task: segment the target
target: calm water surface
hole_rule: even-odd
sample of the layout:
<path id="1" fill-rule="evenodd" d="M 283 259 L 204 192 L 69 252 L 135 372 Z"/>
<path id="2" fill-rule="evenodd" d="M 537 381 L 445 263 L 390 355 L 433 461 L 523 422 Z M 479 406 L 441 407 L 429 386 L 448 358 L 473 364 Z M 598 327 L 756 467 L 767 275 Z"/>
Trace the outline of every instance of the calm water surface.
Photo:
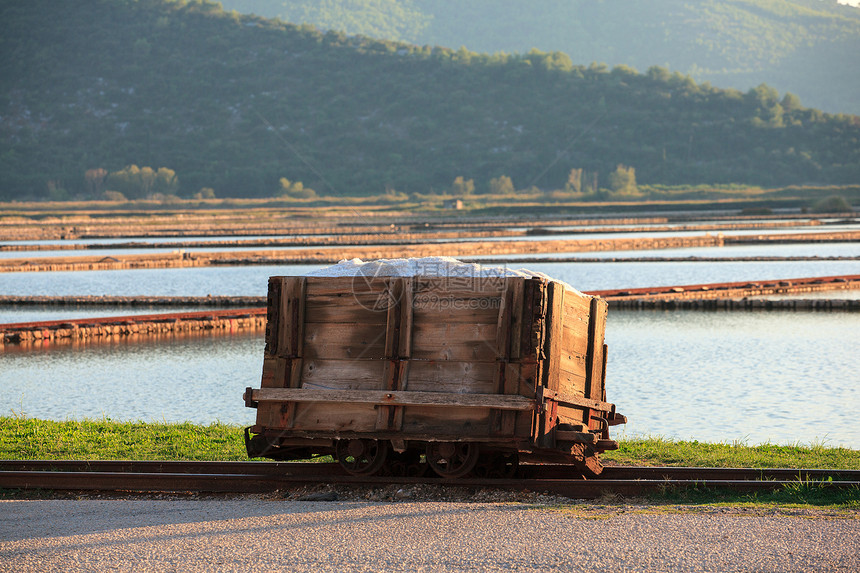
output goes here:
<path id="1" fill-rule="evenodd" d="M 300 275 L 319 268 L 324 265 L 284 265 L 278 266 L 224 267 L 63 272 L 0 273 L 0 295 L 53 295 L 184 296 L 230 295 L 265 296 L 268 277 L 276 275 Z M 860 274 L 860 261 L 839 261 L 689 262 L 655 262 L 513 263 L 507 266 L 517 269 L 524 267 L 561 279 L 584 291 L 610 289 L 742 281 L 754 281 L 837 275 Z"/>
<path id="2" fill-rule="evenodd" d="M 860 378 L 856 361 L 860 353 L 860 315 L 828 313 L 611 312 L 606 337 L 609 348 L 607 396 L 631 422 L 613 431 L 620 436 L 648 435 L 722 442 L 822 443 L 860 449 L 860 428 L 855 417 L 860 408 Z M 247 386 L 259 386 L 263 348 L 262 335 L 247 334 L 235 336 L 208 336 L 144 342 L 48 348 L 0 355 L 0 411 L 50 419 L 109 418 L 121 420 L 253 423 L 255 411 L 245 408 L 241 396 Z"/>

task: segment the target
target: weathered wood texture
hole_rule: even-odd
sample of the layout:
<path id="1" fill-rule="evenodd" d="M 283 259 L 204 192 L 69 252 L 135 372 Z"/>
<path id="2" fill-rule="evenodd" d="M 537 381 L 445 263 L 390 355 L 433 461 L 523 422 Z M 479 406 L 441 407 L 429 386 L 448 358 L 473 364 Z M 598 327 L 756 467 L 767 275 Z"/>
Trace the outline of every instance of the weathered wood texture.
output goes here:
<path id="1" fill-rule="evenodd" d="M 397 433 L 407 439 L 457 435 L 465 439 L 502 439 L 553 448 L 559 422 L 589 427 L 589 412 L 598 411 L 603 397 L 603 338 L 607 304 L 593 297 L 565 289 L 561 283 L 538 278 L 436 277 L 271 277 L 269 285 L 269 322 L 261 388 L 251 395 L 258 409 L 256 430 L 306 435 L 356 432 L 382 436 Z"/>

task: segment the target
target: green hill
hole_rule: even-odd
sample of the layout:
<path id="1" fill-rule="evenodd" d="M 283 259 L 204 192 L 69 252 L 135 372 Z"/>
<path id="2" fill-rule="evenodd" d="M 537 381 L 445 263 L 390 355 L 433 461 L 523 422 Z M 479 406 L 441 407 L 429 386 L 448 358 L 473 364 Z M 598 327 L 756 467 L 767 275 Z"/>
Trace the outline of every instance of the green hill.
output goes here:
<path id="1" fill-rule="evenodd" d="M 106 189 L 104 180 L 86 173 L 115 173 L 132 164 L 155 169 L 130 195 L 158 190 L 188 196 L 209 187 L 220 197 L 269 196 L 282 190 L 281 178 L 327 193 L 359 195 L 391 190 L 414 192 L 448 189 L 457 176 L 473 179 L 479 192 L 500 175 L 511 177 L 516 188 L 563 189 L 572 169 L 583 169 L 603 185 L 619 163 L 635 168 L 638 183 L 691 184 L 737 183 L 771 185 L 815 183 L 838 184 L 860 182 L 860 117 L 834 116 L 801 107 L 796 98 L 763 86 L 745 93 L 717 89 L 656 67 L 641 75 L 625 67 L 576 66 L 560 52 L 492 56 L 352 37 L 224 11 L 205 1 L 127 0 L 81 0 L 60 10 L 51 0 L 13 0 L 0 4 L 0 199 L 97 194 Z M 121 172 L 109 183 L 120 186 Z"/>
<path id="2" fill-rule="evenodd" d="M 489 53 L 500 51 L 526 53 L 532 48 L 567 53 L 575 63 L 603 62 L 609 65 L 629 65 L 641 71 L 657 64 L 718 86 L 746 90 L 762 83 L 797 94 L 806 105 L 830 111 L 860 114 L 860 9 L 839 4 L 834 0 L 607 0 L 456 0 L 223 0 L 224 7 L 299 23 L 311 23 L 320 28 L 418 44 L 438 45 Z"/>

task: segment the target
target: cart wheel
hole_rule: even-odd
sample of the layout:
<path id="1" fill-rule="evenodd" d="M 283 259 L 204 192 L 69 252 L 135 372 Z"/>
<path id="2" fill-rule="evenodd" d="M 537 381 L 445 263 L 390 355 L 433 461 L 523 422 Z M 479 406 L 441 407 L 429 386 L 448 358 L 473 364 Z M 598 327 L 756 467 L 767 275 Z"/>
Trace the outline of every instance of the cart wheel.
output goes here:
<path id="1" fill-rule="evenodd" d="M 372 475 L 381 469 L 385 463 L 388 453 L 388 442 L 369 439 L 353 439 L 351 440 L 340 440 L 336 442 L 336 457 L 341 466 L 349 473 L 353 475 Z"/>
<path id="2" fill-rule="evenodd" d="M 427 445 L 426 454 L 426 459 L 431 468 L 440 476 L 444 478 L 457 478 L 465 476 L 474 468 L 478 461 L 480 449 L 477 443 L 448 442 L 432 442 Z"/>

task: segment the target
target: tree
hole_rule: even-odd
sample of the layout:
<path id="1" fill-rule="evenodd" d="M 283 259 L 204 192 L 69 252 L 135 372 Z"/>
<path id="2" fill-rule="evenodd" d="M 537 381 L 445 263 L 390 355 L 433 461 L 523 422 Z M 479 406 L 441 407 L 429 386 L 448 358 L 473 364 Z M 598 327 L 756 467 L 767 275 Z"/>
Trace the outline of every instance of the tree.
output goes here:
<path id="1" fill-rule="evenodd" d="M 194 194 L 193 199 L 214 199 L 216 196 L 213 188 L 206 187 L 202 187 L 198 192 Z"/>
<path id="2" fill-rule="evenodd" d="M 85 172 L 85 179 L 88 191 L 91 196 L 96 197 L 101 195 L 104 189 L 104 186 L 108 173 L 104 168 L 97 168 L 95 169 L 90 169 Z"/>
<path id="3" fill-rule="evenodd" d="M 178 190 L 179 186 L 179 182 L 175 172 L 171 169 L 161 167 L 156 171 L 153 186 L 153 191 L 165 194 L 175 194 Z"/>
<path id="4" fill-rule="evenodd" d="M 491 179 L 489 185 L 490 194 L 505 195 L 510 195 L 515 193 L 515 188 L 511 178 L 505 175 L 501 175 L 501 176 Z"/>
<path id="5" fill-rule="evenodd" d="M 613 172 L 608 177 L 608 184 L 611 191 L 617 195 L 636 196 L 640 195 L 636 182 L 635 175 L 635 168 L 629 167 L 619 164 Z"/>
<path id="6" fill-rule="evenodd" d="M 178 190 L 179 182 L 174 171 L 164 167 L 156 169 L 145 166 L 141 168 L 133 164 L 118 171 L 110 173 L 106 180 L 106 186 L 111 190 L 122 193 L 125 197 L 134 198 L 147 198 L 157 195 L 172 195 Z"/>
<path id="7" fill-rule="evenodd" d="M 572 168 L 569 174 L 568 179 L 565 187 L 567 191 L 572 192 L 577 194 L 582 192 L 583 174 L 583 168 Z"/>
<path id="8" fill-rule="evenodd" d="M 303 183 L 299 181 L 293 182 L 284 177 L 279 179 L 280 187 L 277 195 L 281 197 L 304 198 L 313 198 L 317 196 L 316 192 L 312 189 L 304 187 Z"/>
<path id="9" fill-rule="evenodd" d="M 471 195 L 474 191 L 474 181 L 471 179 L 465 181 L 463 176 L 457 176 L 452 185 L 451 190 L 452 194 L 464 196 Z"/>

